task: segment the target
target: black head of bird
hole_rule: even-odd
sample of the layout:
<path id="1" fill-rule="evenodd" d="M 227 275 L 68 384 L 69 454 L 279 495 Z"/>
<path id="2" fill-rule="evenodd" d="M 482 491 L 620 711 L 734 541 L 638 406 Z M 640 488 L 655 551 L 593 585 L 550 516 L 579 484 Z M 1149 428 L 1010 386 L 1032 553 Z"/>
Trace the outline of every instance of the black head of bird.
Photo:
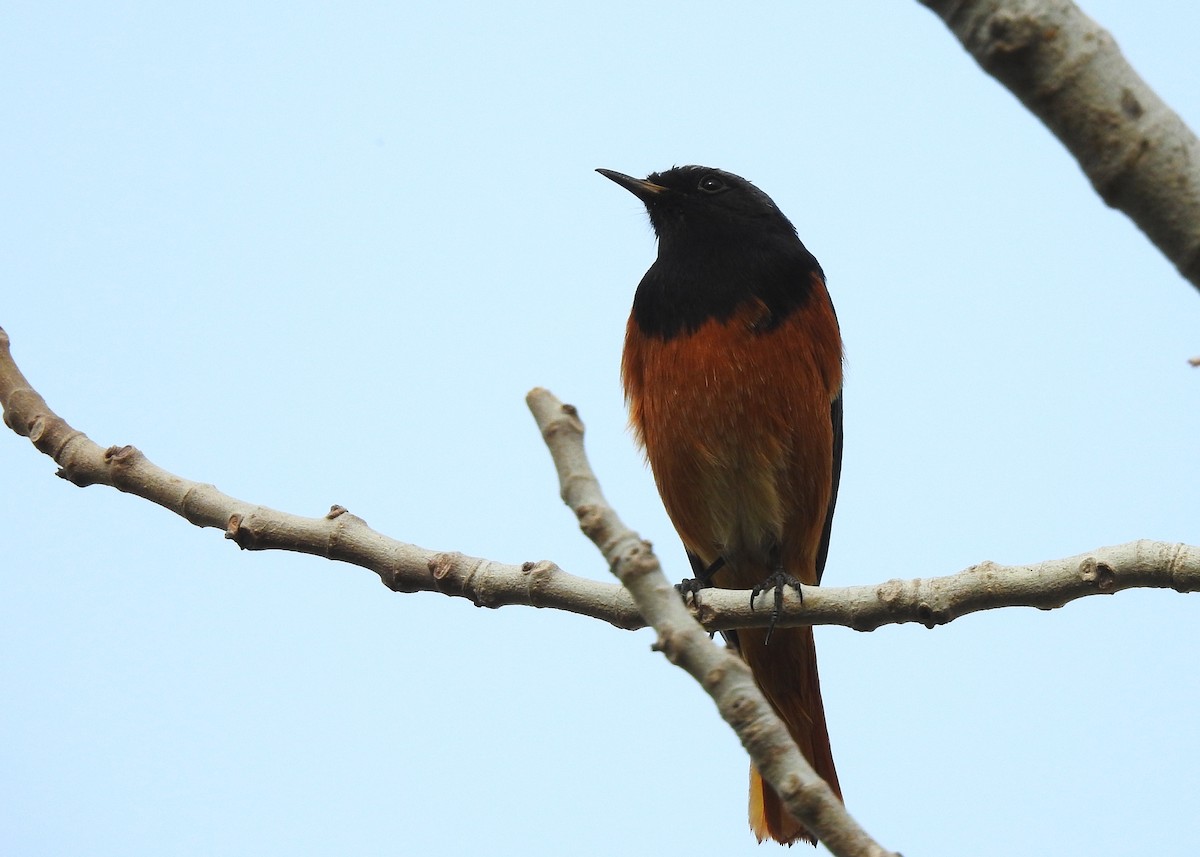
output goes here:
<path id="1" fill-rule="evenodd" d="M 602 168 L 598 172 L 636 195 L 645 206 L 658 240 L 658 257 L 641 282 L 634 303 L 634 315 L 650 334 L 669 336 L 681 330 L 692 330 L 709 318 L 726 319 L 745 301 L 759 301 L 767 310 L 771 325 L 805 302 L 811 290 L 811 274 L 823 275 L 818 263 L 801 242 L 791 222 L 766 194 L 746 179 L 720 169 L 691 165 L 653 173 L 643 180 Z"/>
<path id="2" fill-rule="evenodd" d="M 597 171 L 631 192 L 643 202 L 658 238 L 667 247 L 692 244 L 710 246 L 715 241 L 725 249 L 732 245 L 754 246 L 764 242 L 799 243 L 794 227 L 770 198 L 752 183 L 732 173 L 709 167 L 690 165 L 653 173 L 644 180 L 606 169 Z"/>

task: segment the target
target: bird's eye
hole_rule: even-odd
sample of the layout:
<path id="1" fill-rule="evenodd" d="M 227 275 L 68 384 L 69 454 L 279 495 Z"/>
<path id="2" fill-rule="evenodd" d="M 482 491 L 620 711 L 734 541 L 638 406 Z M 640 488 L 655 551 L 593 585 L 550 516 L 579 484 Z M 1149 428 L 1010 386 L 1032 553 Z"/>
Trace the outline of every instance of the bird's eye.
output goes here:
<path id="1" fill-rule="evenodd" d="M 710 174 L 703 177 L 699 182 L 698 189 L 706 193 L 716 193 L 725 189 L 726 185 L 719 177 Z"/>

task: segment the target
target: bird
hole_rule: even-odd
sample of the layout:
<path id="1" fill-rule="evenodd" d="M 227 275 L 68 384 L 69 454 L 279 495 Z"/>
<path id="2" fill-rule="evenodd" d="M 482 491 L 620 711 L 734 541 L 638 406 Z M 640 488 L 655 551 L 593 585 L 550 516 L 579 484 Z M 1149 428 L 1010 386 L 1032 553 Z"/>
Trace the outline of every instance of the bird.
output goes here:
<path id="1" fill-rule="evenodd" d="M 648 461 L 665 509 L 685 548 L 694 574 L 691 591 L 708 586 L 752 590 L 753 596 L 775 589 L 777 618 L 784 586 L 819 585 L 826 562 L 841 470 L 843 343 L 823 270 L 775 202 L 748 180 L 719 169 L 689 164 L 650 174 L 644 181 L 606 168 L 597 171 L 635 195 L 644 204 L 657 239 L 657 257 L 637 286 L 626 331 L 620 371 L 633 434 Z M 756 683 L 809 763 L 841 800 L 841 791 L 830 747 L 811 626 L 726 631 L 726 642 L 748 664 Z M 752 764 L 750 772 L 750 827 L 759 841 L 816 843 L 816 837 L 788 811 Z"/>

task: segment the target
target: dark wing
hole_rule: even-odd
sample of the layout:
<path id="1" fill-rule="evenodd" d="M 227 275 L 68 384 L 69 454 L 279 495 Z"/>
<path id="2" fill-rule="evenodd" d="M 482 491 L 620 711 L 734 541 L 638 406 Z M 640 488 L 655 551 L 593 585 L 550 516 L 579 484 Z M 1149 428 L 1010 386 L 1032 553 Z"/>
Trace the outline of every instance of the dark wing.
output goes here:
<path id="1" fill-rule="evenodd" d="M 831 492 L 816 560 L 816 578 L 819 585 L 822 577 L 828 554 L 833 516 L 837 498 L 840 480 L 843 446 L 843 413 L 842 394 L 841 391 L 831 405 L 831 418 L 833 430 L 833 451 Z"/>

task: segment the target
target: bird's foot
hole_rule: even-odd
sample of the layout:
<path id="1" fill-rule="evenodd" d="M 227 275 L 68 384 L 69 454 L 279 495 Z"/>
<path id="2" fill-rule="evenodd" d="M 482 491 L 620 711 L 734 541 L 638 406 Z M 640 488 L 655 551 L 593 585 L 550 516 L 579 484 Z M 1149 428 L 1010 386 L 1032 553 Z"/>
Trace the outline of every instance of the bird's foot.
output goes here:
<path id="1" fill-rule="evenodd" d="M 689 578 L 683 580 L 675 585 L 676 590 L 679 592 L 685 603 L 694 603 L 701 590 L 708 587 L 698 578 Z"/>
<path id="2" fill-rule="evenodd" d="M 686 602 L 690 597 L 693 602 L 700 591 L 713 586 L 713 577 L 726 563 L 724 557 L 719 557 L 711 564 L 705 567 L 698 556 L 689 552 L 688 557 L 695 577 L 681 581 L 676 587 Z"/>
<path id="3" fill-rule="evenodd" d="M 756 598 L 773 589 L 774 593 L 774 604 L 771 619 L 765 639 L 764 644 L 768 643 L 781 613 L 783 605 L 784 587 L 789 586 L 794 588 L 803 603 L 803 594 L 801 580 L 779 568 L 752 588 L 750 604 L 753 611 Z"/>
<path id="4" fill-rule="evenodd" d="M 697 605 L 700 591 L 713 586 L 713 577 L 726 563 L 724 557 L 719 557 L 711 564 L 706 567 L 697 555 L 689 552 L 688 558 L 696 577 L 683 580 L 675 587 L 680 594 L 684 601 L 685 605 Z M 715 632 L 710 632 L 709 636 L 712 637 Z"/>

